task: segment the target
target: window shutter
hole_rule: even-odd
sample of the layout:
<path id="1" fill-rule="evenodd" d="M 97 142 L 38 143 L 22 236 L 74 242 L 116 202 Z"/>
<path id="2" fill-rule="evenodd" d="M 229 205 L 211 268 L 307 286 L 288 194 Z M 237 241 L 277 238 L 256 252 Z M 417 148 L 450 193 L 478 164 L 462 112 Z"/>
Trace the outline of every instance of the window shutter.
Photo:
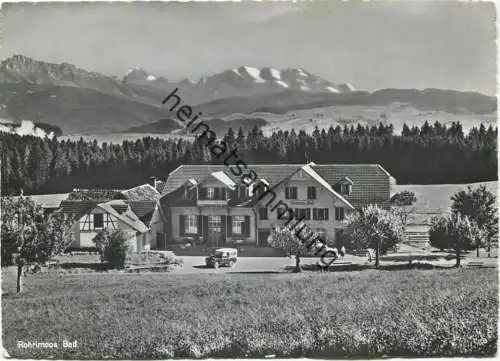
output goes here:
<path id="1" fill-rule="evenodd" d="M 200 237 L 202 234 L 202 216 L 198 215 L 197 218 L 197 232 Z"/>
<path id="2" fill-rule="evenodd" d="M 309 220 L 311 219 L 311 213 L 310 208 L 307 208 L 306 211 L 306 219 Z"/>
<path id="3" fill-rule="evenodd" d="M 324 220 L 329 220 L 329 209 L 327 208 L 324 209 L 325 214 L 324 216 Z"/>
<path id="4" fill-rule="evenodd" d="M 214 199 L 216 199 L 216 200 L 220 199 L 220 191 L 221 189 L 216 187 L 214 190 Z"/>
<path id="5" fill-rule="evenodd" d="M 224 201 L 226 198 L 226 190 L 227 189 L 223 188 L 221 190 L 221 197 Z"/>
<path id="6" fill-rule="evenodd" d="M 203 237 L 206 237 L 208 233 L 208 216 L 202 216 L 203 218 L 203 224 L 202 231 Z"/>
<path id="7" fill-rule="evenodd" d="M 318 210 L 317 208 L 313 208 L 313 220 L 318 220 Z"/>
<path id="8" fill-rule="evenodd" d="M 227 236 L 231 236 L 232 234 L 232 218 L 231 216 L 227 216 L 226 229 L 227 227 Z"/>
<path id="9" fill-rule="evenodd" d="M 199 195 L 199 199 L 201 200 L 205 200 L 206 196 L 205 198 L 206 192 L 206 188 L 202 187 L 200 187 L 198 191 Z"/>
<path id="10" fill-rule="evenodd" d="M 291 198 L 289 196 L 289 190 L 290 190 L 287 186 L 285 189 L 285 198 L 287 199 Z"/>
<path id="11" fill-rule="evenodd" d="M 243 232 L 245 237 L 249 237 L 250 235 L 250 216 L 245 216 L 244 228 L 244 232 Z"/>
<path id="12" fill-rule="evenodd" d="M 221 243 L 224 244 L 226 243 L 227 231 L 227 226 L 226 228 L 227 222 L 227 216 L 222 215 L 221 218 Z"/>
<path id="13" fill-rule="evenodd" d="M 179 235 L 181 236 L 185 236 L 185 215 L 179 215 Z"/>

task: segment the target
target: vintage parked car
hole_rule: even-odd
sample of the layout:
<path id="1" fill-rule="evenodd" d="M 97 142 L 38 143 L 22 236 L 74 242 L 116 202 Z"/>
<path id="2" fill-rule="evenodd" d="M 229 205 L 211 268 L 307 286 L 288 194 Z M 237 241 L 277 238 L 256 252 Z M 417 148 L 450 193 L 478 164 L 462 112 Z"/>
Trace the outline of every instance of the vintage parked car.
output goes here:
<path id="1" fill-rule="evenodd" d="M 218 268 L 219 266 L 223 266 L 232 267 L 237 261 L 237 250 L 233 248 L 221 248 L 215 250 L 212 255 L 206 257 L 205 262 L 208 267 Z"/>

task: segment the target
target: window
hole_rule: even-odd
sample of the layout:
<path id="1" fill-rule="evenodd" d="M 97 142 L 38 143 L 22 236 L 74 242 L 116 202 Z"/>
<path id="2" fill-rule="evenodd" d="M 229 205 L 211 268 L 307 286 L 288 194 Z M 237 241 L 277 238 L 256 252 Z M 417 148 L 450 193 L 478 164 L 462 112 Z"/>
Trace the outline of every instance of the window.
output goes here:
<path id="1" fill-rule="evenodd" d="M 346 184 L 341 184 L 341 194 L 346 195 L 350 195 L 351 193 L 351 184 L 345 183 Z"/>
<path id="2" fill-rule="evenodd" d="M 222 224 L 221 217 L 222 216 L 208 216 L 208 227 L 211 228 L 220 228 Z"/>
<path id="3" fill-rule="evenodd" d="M 243 232 L 243 228 L 242 226 L 245 221 L 245 217 L 243 216 L 233 216 L 232 219 L 232 233 L 236 235 L 241 235 Z"/>
<path id="4" fill-rule="evenodd" d="M 93 223 L 94 229 L 101 228 L 103 228 L 104 223 L 103 214 L 99 213 L 95 213 L 93 216 Z"/>
<path id="5" fill-rule="evenodd" d="M 335 210 L 335 219 L 339 221 L 340 221 L 344 220 L 345 216 L 344 208 L 340 207 L 336 207 Z"/>
<path id="6" fill-rule="evenodd" d="M 207 190 L 207 199 L 210 200 L 214 199 L 215 195 L 215 189 L 211 187 L 206 188 Z"/>
<path id="7" fill-rule="evenodd" d="M 259 208 L 259 219 L 262 220 L 267 220 L 268 218 L 268 209 L 264 207 L 263 208 Z"/>
<path id="8" fill-rule="evenodd" d="M 311 199 L 316 199 L 316 187 L 307 187 L 307 199 L 313 200 Z"/>
<path id="9" fill-rule="evenodd" d="M 306 220 L 310 220 L 311 219 L 311 215 L 310 208 L 301 209 L 299 208 L 295 208 L 294 213 L 294 218 L 297 220 L 302 219 Z"/>
<path id="10" fill-rule="evenodd" d="M 189 215 L 185 216 L 185 233 L 190 234 L 197 234 L 198 232 L 197 216 L 195 215 Z"/>
<path id="11" fill-rule="evenodd" d="M 314 208 L 313 211 L 313 220 L 329 220 L 329 209 L 327 208 Z"/>
<path id="12" fill-rule="evenodd" d="M 288 199 L 297 199 L 297 187 L 286 187 L 285 190 L 285 198 Z"/>

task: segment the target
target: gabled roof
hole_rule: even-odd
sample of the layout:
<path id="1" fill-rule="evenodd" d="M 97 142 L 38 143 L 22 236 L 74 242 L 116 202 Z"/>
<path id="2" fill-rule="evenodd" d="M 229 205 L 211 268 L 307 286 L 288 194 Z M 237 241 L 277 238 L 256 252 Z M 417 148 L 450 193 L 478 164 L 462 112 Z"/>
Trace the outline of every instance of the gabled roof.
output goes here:
<path id="1" fill-rule="evenodd" d="M 96 207 L 99 202 L 90 200 L 90 201 L 86 200 L 82 201 L 83 200 L 67 200 L 61 202 L 61 211 L 64 213 L 72 214 L 79 218 L 88 213 Z"/>
<path id="2" fill-rule="evenodd" d="M 329 183 L 320 176 L 317 173 L 309 164 L 302 167 L 302 170 L 314 179 L 319 183 L 326 189 L 336 197 L 340 199 L 348 208 L 354 209 L 355 207 L 341 195 L 334 190 Z"/>
<path id="3" fill-rule="evenodd" d="M 329 164 L 321 165 L 310 163 L 306 165 L 310 175 L 325 186 L 329 185 L 329 190 L 354 207 L 359 208 L 372 203 L 376 203 L 384 206 L 388 205 L 390 196 L 390 181 L 392 177 L 384 168 L 377 164 Z M 224 165 L 182 165 L 173 171 L 167 179 L 161 202 L 167 206 L 168 200 L 173 200 L 177 194 L 181 195 L 179 188 L 190 178 L 200 181 L 206 178 L 212 173 L 222 171 L 237 184 L 241 184 L 241 176 L 235 177 L 230 169 Z M 243 175 L 253 169 L 259 179 L 266 179 L 272 189 L 304 167 L 304 165 L 248 165 L 246 171 L 242 166 Z M 352 183 L 352 191 L 350 195 L 341 195 L 334 191 L 333 186 L 343 179 L 349 179 Z M 245 202 L 240 206 L 249 206 L 253 204 L 252 199 Z M 178 190 L 166 198 L 163 196 Z"/>
<path id="4" fill-rule="evenodd" d="M 43 209 L 54 208 L 58 208 L 61 206 L 61 202 L 67 199 L 70 193 L 63 193 L 61 194 L 53 194 L 31 195 L 23 195 L 26 197 L 31 198 L 35 203 L 40 205 Z M 20 196 L 14 196 L 9 198 L 17 200 Z"/>
<path id="5" fill-rule="evenodd" d="M 237 171 L 236 165 L 228 167 L 222 164 L 220 165 L 182 165 L 171 172 L 166 181 L 165 187 L 163 191 L 162 196 L 172 192 L 177 189 L 185 183 L 187 179 L 192 178 L 199 183 L 215 172 L 222 171 L 236 184 L 241 184 L 241 177 L 245 174 L 252 170 L 256 173 L 259 178 L 264 178 L 272 185 L 276 184 L 302 166 L 302 164 L 256 165 L 248 165 L 246 169 L 241 166 L 242 175 L 236 176 L 231 171 L 232 168 L 236 173 Z"/>
<path id="6" fill-rule="evenodd" d="M 148 231 L 148 228 L 138 217 L 130 208 L 129 210 L 127 203 L 121 200 L 114 200 L 112 201 L 98 204 L 97 206 L 105 211 L 110 214 L 114 216 L 139 232 L 144 233 Z M 127 206 L 128 210 L 122 213 L 117 212 L 114 208 L 118 205 Z M 123 203 L 117 203 L 121 201 Z"/>
<path id="7" fill-rule="evenodd" d="M 152 185 L 148 184 L 144 184 L 121 192 L 127 200 L 132 201 L 159 200 L 160 194 Z"/>
<path id="8" fill-rule="evenodd" d="M 131 201 L 129 203 L 132 210 L 145 225 L 149 225 L 150 222 L 154 212 L 156 205 L 156 201 Z"/>
<path id="9" fill-rule="evenodd" d="M 75 189 L 68 195 L 67 200 L 74 201 L 94 201 L 101 202 L 111 200 L 117 198 L 124 198 L 121 194 L 121 190 L 105 189 Z"/>
<path id="10" fill-rule="evenodd" d="M 336 183 L 339 184 L 345 184 L 347 183 L 352 185 L 354 182 L 348 177 L 346 176 L 344 177 Z"/>
<path id="11" fill-rule="evenodd" d="M 373 203 L 379 204 L 385 206 L 389 204 L 390 194 L 390 174 L 381 166 L 377 164 L 330 164 L 326 165 L 315 165 L 311 167 L 315 172 L 331 185 L 335 185 L 346 176 L 353 182 L 352 187 L 352 191 L 350 195 L 343 195 L 347 200 L 357 208 Z"/>
<path id="12" fill-rule="evenodd" d="M 236 185 L 236 183 L 223 171 L 219 171 L 211 173 L 209 177 L 212 177 L 216 179 L 225 185 L 232 190 L 234 190 Z"/>

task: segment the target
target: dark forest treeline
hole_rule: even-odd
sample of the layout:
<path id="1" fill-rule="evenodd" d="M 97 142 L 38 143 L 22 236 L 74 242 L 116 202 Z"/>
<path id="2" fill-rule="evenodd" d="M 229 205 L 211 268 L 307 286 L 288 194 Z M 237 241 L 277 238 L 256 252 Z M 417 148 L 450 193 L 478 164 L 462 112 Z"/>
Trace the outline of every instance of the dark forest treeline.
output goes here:
<path id="1" fill-rule="evenodd" d="M 267 137 L 256 127 L 245 135 L 241 129 L 235 134 L 230 128 L 224 137 L 227 144 L 238 149 L 238 158 L 249 164 L 305 163 L 311 161 L 318 163 L 379 163 L 395 177 L 399 184 L 418 184 L 463 183 L 497 180 L 497 129 L 481 127 L 475 128 L 466 136 L 458 122 L 446 127 L 437 122 L 433 125 L 425 124 L 421 127 L 410 128 L 405 125 L 401 135 L 394 135 L 392 125 L 338 127 L 320 130 L 316 128 L 311 135 L 301 131 L 279 131 Z M 181 139 L 162 139 L 147 137 L 134 141 L 125 141 L 121 144 L 113 144 L 78 141 L 61 141 L 4 133 L 0 133 L 2 160 L 2 177 L 1 182 L 3 194 L 18 194 L 22 188 L 27 194 L 67 192 L 74 188 L 127 188 L 150 181 L 152 175 L 164 180 L 171 171 L 181 164 L 208 164 L 220 162 L 210 152 L 209 147 Z"/>

